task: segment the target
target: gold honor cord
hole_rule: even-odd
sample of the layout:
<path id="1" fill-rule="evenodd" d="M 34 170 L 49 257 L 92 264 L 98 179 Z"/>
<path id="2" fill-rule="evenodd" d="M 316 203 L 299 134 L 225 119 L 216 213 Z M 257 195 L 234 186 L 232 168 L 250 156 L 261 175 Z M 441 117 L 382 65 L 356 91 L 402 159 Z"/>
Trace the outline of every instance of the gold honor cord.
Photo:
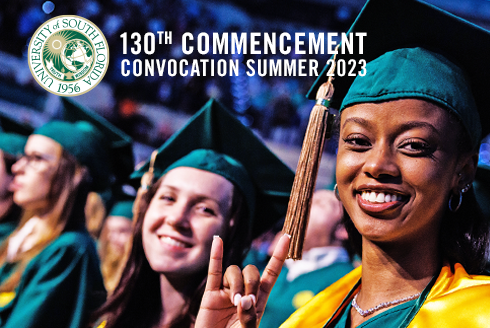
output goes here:
<path id="1" fill-rule="evenodd" d="M 331 101 L 334 91 L 333 81 L 334 77 L 330 76 L 327 82 L 323 83 L 318 90 L 316 97 L 316 103 L 312 109 L 308 125 L 303 143 L 292 189 L 285 221 L 283 228 L 283 232 L 291 235 L 291 241 L 288 254 L 288 257 L 299 261 L 302 257 L 302 253 L 305 235 L 310 212 L 312 196 L 315 188 L 318 171 L 320 164 L 325 140 L 330 137 L 334 119 L 334 115 L 330 113 L 328 107 Z M 336 67 L 336 54 L 333 59 L 333 66 L 331 71 L 334 72 Z M 338 52 L 339 46 L 338 44 L 335 51 Z"/>

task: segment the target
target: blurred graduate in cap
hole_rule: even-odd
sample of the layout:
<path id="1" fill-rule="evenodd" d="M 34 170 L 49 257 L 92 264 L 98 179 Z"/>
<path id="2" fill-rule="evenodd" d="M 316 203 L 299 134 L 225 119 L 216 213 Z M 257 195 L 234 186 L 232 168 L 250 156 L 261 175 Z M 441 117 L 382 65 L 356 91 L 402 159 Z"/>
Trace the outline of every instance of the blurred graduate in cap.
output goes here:
<path id="1" fill-rule="evenodd" d="M 0 124 L 2 132 L 0 132 L 0 243 L 14 231 L 19 222 L 21 214 L 21 208 L 13 202 L 13 193 L 9 190 L 10 184 L 13 180 L 13 175 L 11 169 L 12 166 L 23 153 L 27 137 L 33 130 L 31 127 L 23 125 L 1 114 L 0 115 Z"/>
<path id="2" fill-rule="evenodd" d="M 15 176 L 11 186 L 14 202 L 24 210 L 19 226 L 0 247 L 0 327 L 82 327 L 88 324 L 88 315 L 102 304 L 106 296 L 100 271 L 98 258 L 94 242 L 86 230 L 84 210 L 88 192 L 92 190 L 103 190 L 108 187 L 109 170 L 106 157 L 108 152 L 103 134 L 88 122 L 73 123 L 58 121 L 53 121 L 35 130 L 28 138 L 24 150 L 24 154 L 12 167 L 12 171 Z"/>
<path id="3" fill-rule="evenodd" d="M 325 97 L 333 107 L 340 109 L 339 140 L 336 170 L 337 190 L 346 212 L 345 220 L 349 235 L 362 255 L 362 265 L 323 291 L 292 315 L 281 327 L 343 327 L 486 327 L 490 321 L 490 277 L 482 274 L 487 258 L 489 235 L 488 223 L 478 206 L 472 186 L 478 162 L 478 150 L 481 138 L 490 132 L 490 99 L 488 73 L 490 69 L 490 32 L 430 5 L 414 0 L 369 0 L 349 32 L 367 32 L 362 55 L 356 48 L 353 55 L 339 53 L 336 60 L 364 59 L 368 61 L 362 77 L 335 76 L 333 98 Z M 195 327 L 256 326 L 268 296 L 257 276 L 248 276 L 244 288 L 258 294 L 256 306 L 247 308 L 239 307 L 235 314 L 230 313 L 232 302 L 223 298 L 228 295 L 217 280 L 207 288 Z M 322 84 L 328 79 L 326 67 L 310 92 L 313 97 Z M 243 279 L 224 273 L 228 283 Z M 221 268 L 217 265 L 209 271 L 218 274 Z"/>
<path id="4" fill-rule="evenodd" d="M 104 182 L 108 187 L 89 192 L 85 209 L 87 229 L 94 239 L 99 239 L 105 217 L 114 204 L 115 200 L 128 198 L 122 191 L 122 185 L 129 183 L 129 177 L 134 169 L 134 160 L 132 148 L 132 140 L 129 136 L 102 117 L 101 116 L 69 98 L 62 98 L 63 120 L 74 123 L 80 121 L 85 121 L 90 123 L 103 133 L 105 141 L 108 145 L 106 156 L 109 160 L 107 164 L 109 168 L 108 175 L 104 179 L 109 181 L 109 183 Z"/>
<path id="5" fill-rule="evenodd" d="M 119 281 L 123 269 L 127 259 L 126 255 L 131 247 L 131 242 L 133 227 L 133 199 L 116 202 L 104 222 L 98 245 L 98 252 L 100 257 L 102 274 L 107 292 L 111 294 Z"/>
<path id="6" fill-rule="evenodd" d="M 132 248 L 120 281 L 113 294 L 95 316 L 101 327 L 192 327 L 204 292 L 211 245 L 215 235 L 222 239 L 227 248 L 222 262 L 237 268 L 243 260 L 252 238 L 269 228 L 285 214 L 294 175 L 255 135 L 215 100 L 210 100 L 189 122 L 160 148 L 144 166 L 133 174 L 133 178 L 143 181 L 135 205 L 135 227 Z"/>

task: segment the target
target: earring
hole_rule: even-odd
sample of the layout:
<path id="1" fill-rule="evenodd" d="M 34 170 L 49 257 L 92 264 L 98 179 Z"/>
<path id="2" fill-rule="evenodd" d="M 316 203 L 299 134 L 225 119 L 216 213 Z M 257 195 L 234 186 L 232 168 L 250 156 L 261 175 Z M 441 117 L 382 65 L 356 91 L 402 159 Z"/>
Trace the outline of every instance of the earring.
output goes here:
<path id="1" fill-rule="evenodd" d="M 341 201 L 338 190 L 338 186 L 336 183 L 333 190 L 336 198 L 340 201 Z"/>
<path id="2" fill-rule="evenodd" d="M 465 186 L 461 191 L 462 193 L 466 193 L 471 187 L 471 186 L 470 184 L 466 184 Z"/>
<path id="3" fill-rule="evenodd" d="M 460 192 L 459 190 L 459 196 L 458 203 L 456 207 L 457 208 L 453 208 L 452 206 L 453 198 L 454 194 L 451 193 L 451 195 L 449 199 L 449 203 L 448 204 L 450 211 L 455 212 L 459 209 L 462 203 L 462 198 L 464 190 L 463 188 Z"/>

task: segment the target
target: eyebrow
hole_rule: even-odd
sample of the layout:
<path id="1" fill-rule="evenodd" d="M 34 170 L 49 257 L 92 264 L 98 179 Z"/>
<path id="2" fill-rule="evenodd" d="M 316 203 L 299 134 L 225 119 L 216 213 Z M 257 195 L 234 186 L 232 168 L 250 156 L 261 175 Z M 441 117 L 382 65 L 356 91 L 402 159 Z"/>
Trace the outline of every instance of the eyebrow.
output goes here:
<path id="1" fill-rule="evenodd" d="M 56 156 L 44 153 L 39 152 L 35 150 L 31 152 L 25 152 L 25 155 L 30 156 L 38 156 L 46 160 L 51 160 L 56 159 Z"/>
<path id="2" fill-rule="evenodd" d="M 368 127 L 372 127 L 372 125 L 369 121 L 359 117 L 350 117 L 352 118 L 347 118 L 344 123 L 343 122 L 342 128 L 344 128 L 346 124 L 351 122 L 354 123 Z"/>
<path id="3" fill-rule="evenodd" d="M 438 130 L 431 124 L 426 122 L 418 121 L 409 121 L 411 122 L 407 122 L 401 125 L 400 129 L 399 129 L 401 132 L 416 128 L 427 128 L 433 132 L 434 133 L 439 135 L 440 134 Z"/>
<path id="4" fill-rule="evenodd" d="M 410 121 L 404 123 L 400 126 L 398 130 L 401 132 L 416 128 L 426 128 L 430 129 L 433 133 L 440 134 L 438 130 L 431 124 L 426 122 L 420 121 Z M 358 117 L 352 117 L 347 119 L 346 119 L 342 126 L 342 128 L 344 128 L 346 124 L 351 122 L 354 123 L 370 128 L 373 126 L 371 122 L 365 119 Z"/>
<path id="5" fill-rule="evenodd" d="M 216 199 L 212 197 L 207 196 L 202 194 L 195 194 L 193 198 L 194 198 L 199 201 L 206 200 L 208 199 L 215 202 L 215 203 L 220 204 L 220 202 Z M 170 189 L 172 191 L 176 191 L 176 192 L 180 191 L 180 188 L 174 186 L 168 185 L 163 184 L 162 187 Z"/>

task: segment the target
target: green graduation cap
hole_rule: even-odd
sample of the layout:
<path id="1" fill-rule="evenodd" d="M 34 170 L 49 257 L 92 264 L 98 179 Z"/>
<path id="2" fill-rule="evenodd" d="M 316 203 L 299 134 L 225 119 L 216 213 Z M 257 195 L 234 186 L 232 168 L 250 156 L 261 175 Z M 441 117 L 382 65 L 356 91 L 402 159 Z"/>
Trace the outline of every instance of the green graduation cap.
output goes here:
<path id="1" fill-rule="evenodd" d="M 252 224 L 252 236 L 255 237 L 269 228 L 285 214 L 294 177 L 294 173 L 265 146 L 255 135 L 220 104 L 215 100 L 211 99 L 193 116 L 184 128 L 177 132 L 160 148 L 154 162 L 154 177 L 160 177 L 167 171 L 173 168 L 181 166 L 192 167 L 216 173 L 223 176 L 235 184 L 243 193 L 251 216 Z M 138 183 L 145 172 L 149 170 L 149 160 L 130 177 Z"/>
<path id="2" fill-rule="evenodd" d="M 110 173 L 108 165 L 108 156 L 107 145 L 103 134 L 93 125 L 85 121 L 81 121 L 74 123 L 59 121 L 51 121 L 42 126 L 34 131 L 33 134 L 42 135 L 50 138 L 59 143 L 65 150 L 76 158 L 79 163 L 86 166 L 90 172 L 92 177 L 92 187 L 93 191 L 99 191 L 104 190 L 110 186 Z"/>
<path id="3" fill-rule="evenodd" d="M 134 219 L 133 218 L 133 213 L 132 209 L 133 209 L 134 200 L 127 200 L 123 201 L 119 201 L 115 203 L 110 212 L 108 216 L 118 216 L 126 218 L 130 220 Z"/>
<path id="4" fill-rule="evenodd" d="M 28 137 L 13 133 L 4 133 L 0 132 L 0 150 L 1 150 L 15 157 L 16 157 L 24 153 L 24 148 Z"/>
<path id="5" fill-rule="evenodd" d="M 61 97 L 63 108 L 63 119 L 69 122 L 85 121 L 89 122 L 102 132 L 109 145 L 109 151 L 108 158 L 110 159 L 111 171 L 123 182 L 128 179 L 129 175 L 134 171 L 134 161 L 132 147 L 132 139 L 122 131 L 117 128 L 101 116 L 77 103 L 72 99 L 65 97 Z"/>
<path id="6" fill-rule="evenodd" d="M 490 32 L 436 7 L 417 0 L 369 0 L 352 26 L 348 33 L 363 32 L 367 34 L 363 40 L 363 53 L 359 54 L 359 44 L 355 45 L 353 54 L 337 54 L 337 60 L 343 60 L 347 63 L 353 58 L 358 64 L 361 59 L 367 60 L 366 76 L 337 76 L 334 81 L 335 91 L 331 102 L 332 107 L 342 109 L 355 103 L 385 101 L 406 98 L 420 98 L 434 102 L 451 111 L 459 118 L 469 134 L 472 144 L 476 150 L 482 137 L 490 133 L 490 111 L 488 107 L 490 103 L 490 85 L 488 78 L 490 70 Z M 308 98 L 314 98 L 318 88 L 329 78 L 325 75 L 330 67 L 325 68 L 308 93 Z"/>

